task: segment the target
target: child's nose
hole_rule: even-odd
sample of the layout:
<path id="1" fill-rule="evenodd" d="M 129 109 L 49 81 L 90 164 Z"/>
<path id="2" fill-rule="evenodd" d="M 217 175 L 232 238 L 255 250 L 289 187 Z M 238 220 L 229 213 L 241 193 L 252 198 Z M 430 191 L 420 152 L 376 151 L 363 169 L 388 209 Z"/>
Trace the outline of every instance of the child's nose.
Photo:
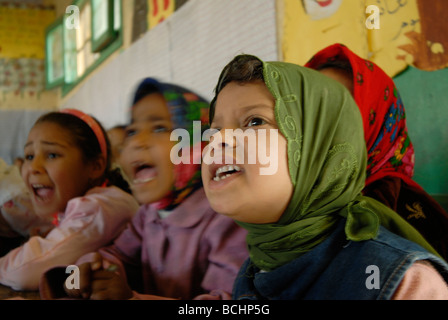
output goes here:
<path id="1" fill-rule="evenodd" d="M 212 137 L 211 144 L 212 142 L 215 147 L 227 148 L 231 148 L 235 146 L 236 144 L 236 138 L 234 134 L 232 129 L 222 129 L 213 135 Z"/>
<path id="2" fill-rule="evenodd" d="M 41 173 L 44 171 L 44 167 L 43 162 L 41 158 L 42 157 L 36 157 L 36 156 L 31 160 L 30 165 L 30 169 L 33 174 L 36 174 Z"/>
<path id="3" fill-rule="evenodd" d="M 146 149 L 150 147 L 151 143 L 151 134 L 145 130 L 138 133 L 134 135 L 130 141 L 130 144 L 131 148 L 136 149 Z"/>

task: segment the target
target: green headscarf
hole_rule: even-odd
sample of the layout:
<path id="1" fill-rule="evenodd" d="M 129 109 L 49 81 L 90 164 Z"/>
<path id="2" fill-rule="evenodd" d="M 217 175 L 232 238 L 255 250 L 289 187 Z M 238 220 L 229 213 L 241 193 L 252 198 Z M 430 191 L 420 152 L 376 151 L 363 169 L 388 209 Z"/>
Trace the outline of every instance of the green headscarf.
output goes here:
<path id="1" fill-rule="evenodd" d="M 237 222 L 249 232 L 247 238 L 251 260 L 259 269 L 272 270 L 296 258 L 310 250 L 327 238 L 342 217 L 346 218 L 345 232 L 348 240 L 361 241 L 375 238 L 381 224 L 393 232 L 417 243 L 433 253 L 438 254 L 416 230 L 395 212 L 372 198 L 362 196 L 361 191 L 364 187 L 366 175 L 367 156 L 360 111 L 350 94 L 341 84 L 313 70 L 293 64 L 281 62 L 263 62 L 263 72 L 265 83 L 275 99 L 275 115 L 281 133 L 286 137 L 289 171 L 294 188 L 293 195 L 287 208 L 278 222 L 274 224 L 253 224 Z"/>

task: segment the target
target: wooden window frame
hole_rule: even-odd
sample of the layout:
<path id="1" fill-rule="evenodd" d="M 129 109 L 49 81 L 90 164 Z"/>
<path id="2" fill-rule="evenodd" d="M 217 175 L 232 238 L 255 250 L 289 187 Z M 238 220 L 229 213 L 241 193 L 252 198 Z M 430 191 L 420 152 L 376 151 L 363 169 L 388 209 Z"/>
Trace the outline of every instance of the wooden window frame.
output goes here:
<path id="1" fill-rule="evenodd" d="M 91 43 L 92 53 L 100 54 L 89 67 L 87 67 L 81 75 L 78 75 L 77 68 L 76 33 L 76 29 L 66 29 L 66 21 L 71 15 L 65 14 L 56 20 L 52 25 L 47 28 L 46 39 L 46 50 L 48 47 L 48 40 L 54 28 L 62 26 L 63 30 L 63 42 L 64 76 L 56 81 L 51 81 L 52 79 L 48 77 L 52 68 L 46 68 L 46 88 L 50 89 L 61 86 L 61 95 L 65 96 L 79 84 L 117 50 L 121 48 L 123 44 L 123 19 L 122 0 L 99 0 L 102 1 L 107 1 L 107 17 L 107 29 L 105 33 L 96 38 Z M 71 4 L 80 8 L 79 13 L 88 2 L 91 7 L 91 39 L 93 39 L 95 15 L 101 14 L 94 12 L 93 2 L 97 0 L 74 0 Z M 47 54 L 46 61 L 52 56 Z M 70 34 L 70 32 L 75 32 L 75 34 Z M 119 9 L 119 13 L 115 12 Z"/>
<path id="2" fill-rule="evenodd" d="M 117 38 L 118 34 L 114 27 L 114 0 L 90 0 L 92 17 L 91 20 L 91 42 L 92 52 L 100 52 Z M 97 35 L 95 27 L 97 23 L 101 23 L 102 20 L 105 25 L 105 30 L 101 34 Z M 103 5 L 98 7 L 94 4 L 102 1 Z M 101 9 L 102 11 L 96 10 Z"/>
<path id="3" fill-rule="evenodd" d="M 46 89 L 51 89 L 61 85 L 64 83 L 64 42 L 63 19 L 59 18 L 53 23 L 47 27 L 45 34 L 46 39 L 45 44 L 45 71 Z M 55 63 L 55 59 L 60 61 L 61 63 L 60 68 L 61 66 L 60 74 L 57 78 L 53 78 L 53 71 L 56 66 Z M 53 47 L 54 41 L 59 41 L 60 49 L 59 47 L 59 52 Z M 60 29 L 60 34 L 61 38 L 59 40 L 55 38 L 55 33 Z M 59 54 L 59 56 L 54 56 Z"/>

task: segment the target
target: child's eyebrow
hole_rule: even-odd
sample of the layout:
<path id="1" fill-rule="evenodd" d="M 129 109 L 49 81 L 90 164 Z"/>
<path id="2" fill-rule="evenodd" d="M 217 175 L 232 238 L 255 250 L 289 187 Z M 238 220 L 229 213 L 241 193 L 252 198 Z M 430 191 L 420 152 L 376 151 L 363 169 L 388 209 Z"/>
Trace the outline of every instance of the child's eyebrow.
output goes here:
<path id="1" fill-rule="evenodd" d="M 165 117 L 156 115 L 152 115 L 146 118 L 148 119 L 145 120 L 153 121 L 153 122 L 157 121 L 161 121 L 170 120 L 172 119 Z"/>
<path id="2" fill-rule="evenodd" d="M 274 116 L 274 108 L 271 106 L 264 104 L 260 103 L 262 104 L 257 104 L 245 106 L 241 107 L 238 111 L 238 114 L 241 115 L 247 115 L 247 114 L 252 112 L 257 113 L 261 112 L 261 114 L 272 116 Z"/>
<path id="3" fill-rule="evenodd" d="M 244 106 L 240 109 L 243 109 L 245 111 L 251 111 L 253 109 L 257 109 L 259 108 L 273 110 L 272 106 L 264 104 L 260 103 L 262 104 L 248 105 L 250 106 Z"/>
<path id="4" fill-rule="evenodd" d="M 157 115 L 150 115 L 143 119 L 138 119 L 140 120 L 152 122 L 161 121 L 171 121 L 171 118 Z M 136 119 L 134 118 L 132 119 L 131 120 L 131 125 L 135 123 L 136 121 Z"/>
<path id="5" fill-rule="evenodd" d="M 243 106 L 236 111 L 240 114 L 241 114 L 249 112 L 252 110 L 257 109 L 262 109 L 267 110 L 271 113 L 274 114 L 274 110 L 272 107 L 272 106 L 265 104 L 262 103 L 258 104 L 251 105 L 245 106 Z M 220 123 L 219 122 L 221 118 L 221 115 L 215 115 L 211 124 L 212 125 L 216 122 Z"/>
<path id="6" fill-rule="evenodd" d="M 56 142 L 46 141 L 42 141 L 41 143 L 48 146 L 57 146 L 63 148 L 67 148 L 67 146 Z M 32 141 L 30 141 L 26 143 L 24 147 L 25 148 L 33 144 L 34 142 Z"/>

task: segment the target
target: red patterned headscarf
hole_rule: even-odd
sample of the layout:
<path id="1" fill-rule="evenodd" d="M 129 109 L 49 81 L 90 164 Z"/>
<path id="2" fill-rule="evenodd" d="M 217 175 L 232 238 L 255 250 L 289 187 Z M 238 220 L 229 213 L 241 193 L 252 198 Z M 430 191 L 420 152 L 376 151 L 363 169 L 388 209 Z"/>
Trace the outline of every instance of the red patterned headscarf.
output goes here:
<path id="1" fill-rule="evenodd" d="M 339 62 L 348 62 L 351 67 L 353 78 L 353 96 L 362 114 L 365 137 L 368 155 L 366 186 L 377 180 L 387 176 L 393 176 L 398 177 L 411 186 L 422 188 L 412 180 L 414 172 L 414 149 L 407 132 L 405 110 L 400 95 L 394 84 L 393 80 L 379 67 L 374 63 L 360 57 L 341 44 L 334 44 L 322 50 L 316 54 L 304 65 L 314 69 L 320 69 L 324 66 Z"/>

